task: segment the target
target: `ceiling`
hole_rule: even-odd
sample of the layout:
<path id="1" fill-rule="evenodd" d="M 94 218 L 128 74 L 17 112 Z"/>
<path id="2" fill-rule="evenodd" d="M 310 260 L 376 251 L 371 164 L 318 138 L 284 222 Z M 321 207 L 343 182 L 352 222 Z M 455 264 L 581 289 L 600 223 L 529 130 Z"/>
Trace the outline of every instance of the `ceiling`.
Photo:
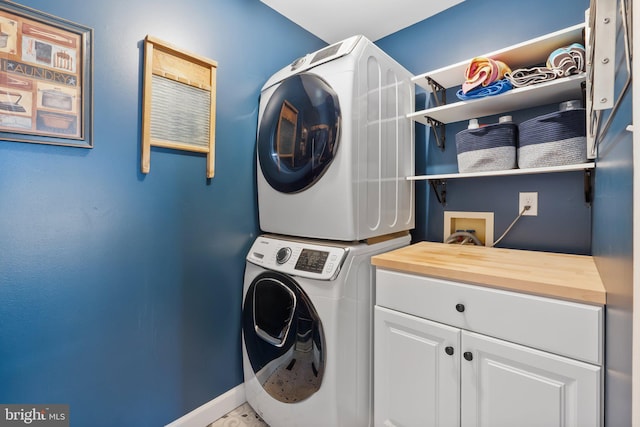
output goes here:
<path id="1" fill-rule="evenodd" d="M 301 0 L 261 0 L 262 2 L 321 39 L 330 44 L 357 34 L 361 34 L 374 41 L 414 24 L 462 2 L 463 0 L 327 0 L 320 1 Z"/>

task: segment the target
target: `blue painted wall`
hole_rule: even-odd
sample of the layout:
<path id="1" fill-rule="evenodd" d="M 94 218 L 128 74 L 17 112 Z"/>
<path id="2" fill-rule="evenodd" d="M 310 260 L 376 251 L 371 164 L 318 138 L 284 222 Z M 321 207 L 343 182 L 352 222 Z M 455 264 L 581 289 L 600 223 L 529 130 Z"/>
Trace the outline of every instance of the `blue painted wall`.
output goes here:
<path id="1" fill-rule="evenodd" d="M 162 426 L 241 383 L 240 314 L 244 255 L 258 232 L 254 166 L 259 89 L 270 75 L 296 57 L 327 45 L 256 0 L 109 1 L 105 2 L 29 0 L 22 4 L 94 28 L 95 32 L 94 145 L 91 150 L 0 141 L 0 403 L 70 403 L 72 426 Z M 160 150 L 152 151 L 150 175 L 139 173 L 140 150 L 142 41 L 147 33 L 218 62 L 216 178 L 206 181 L 203 156 Z"/>
<path id="2" fill-rule="evenodd" d="M 423 181 L 416 184 L 417 198 L 417 225 L 413 235 L 415 240 L 443 241 L 443 211 L 489 211 L 495 213 L 495 239 L 501 234 L 518 215 L 518 192 L 538 192 L 539 215 L 535 217 L 523 217 L 499 245 L 503 247 L 583 254 L 591 254 L 591 209 L 584 199 L 583 172 L 558 174 L 458 180 L 447 180 L 446 207 L 439 204 L 427 183 Z M 556 0 L 544 0 L 536 2 L 507 2 L 496 0 L 468 0 L 450 9 L 378 41 L 378 45 L 416 75 L 573 25 L 584 22 L 584 11 L 590 6 L 587 0 L 564 1 L 560 6 Z M 416 135 L 416 174 L 456 173 L 457 169 L 455 134 L 466 128 L 466 121 L 446 126 L 446 150 L 437 148 L 431 131 L 418 123 Z M 513 120 L 518 123 L 540 114 L 558 109 L 556 104 L 543 107 L 513 112 Z M 481 119 L 482 123 L 496 123 L 498 116 Z M 455 93 L 448 93 L 448 97 L 455 99 Z"/>
<path id="3" fill-rule="evenodd" d="M 23 4 L 95 28 L 94 150 L 0 142 L 0 403 L 70 403 L 73 425 L 110 426 L 156 426 L 166 424 L 242 382 L 239 317 L 245 252 L 258 232 L 254 164 L 258 96 L 261 85 L 275 71 L 294 58 L 326 45 L 256 0 L 114 1 L 89 3 L 78 0 L 25 0 Z M 592 209 L 583 202 L 582 173 L 448 181 L 447 207 L 440 206 L 425 183 L 418 183 L 416 240 L 442 240 L 442 210 L 495 211 L 497 234 L 504 230 L 517 214 L 517 192 L 539 191 L 540 216 L 521 219 L 502 246 L 563 252 L 592 253 L 597 256 L 606 281 L 617 287 L 622 334 L 608 346 L 624 344 L 628 334 L 630 242 L 619 244 L 631 222 L 625 210 L 630 204 L 630 157 L 621 123 L 612 129 L 609 143 L 598 164 L 592 226 Z M 148 33 L 219 62 L 217 127 L 216 178 L 207 182 L 203 156 L 153 150 L 149 176 L 140 175 L 141 42 Z M 516 5 L 495 0 L 467 0 L 459 6 L 376 42 L 414 74 L 417 74 L 581 22 L 588 0 L 520 2 Z M 417 125 L 417 174 L 455 172 L 454 134 L 465 125 L 448 125 L 448 150 L 440 152 L 422 125 Z M 513 113 L 516 122 L 554 108 L 549 107 Z M 619 355 L 621 369 L 627 369 L 630 352 Z M 622 400 L 619 419 L 623 421 L 630 410 Z M 625 378 L 613 391 L 623 394 Z M 620 225 L 614 235 L 608 232 L 616 221 Z"/>

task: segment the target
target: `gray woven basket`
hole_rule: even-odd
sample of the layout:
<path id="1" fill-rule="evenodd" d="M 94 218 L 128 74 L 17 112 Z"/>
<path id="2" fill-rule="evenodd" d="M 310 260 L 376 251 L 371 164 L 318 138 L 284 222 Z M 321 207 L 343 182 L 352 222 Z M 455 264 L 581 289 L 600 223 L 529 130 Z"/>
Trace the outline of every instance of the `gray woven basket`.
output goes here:
<path id="1" fill-rule="evenodd" d="M 456 134 L 456 142 L 458 169 L 461 173 L 468 172 L 491 171 L 517 168 L 516 155 L 516 144 L 518 128 L 514 123 L 499 123 L 475 129 L 464 130 Z"/>
<path id="2" fill-rule="evenodd" d="M 519 125 L 519 140 L 517 153 L 518 167 L 525 168 L 544 167 L 583 163 L 587 161 L 586 132 L 586 120 L 585 109 L 574 109 L 565 111 L 559 111 L 537 117 L 524 122 Z"/>

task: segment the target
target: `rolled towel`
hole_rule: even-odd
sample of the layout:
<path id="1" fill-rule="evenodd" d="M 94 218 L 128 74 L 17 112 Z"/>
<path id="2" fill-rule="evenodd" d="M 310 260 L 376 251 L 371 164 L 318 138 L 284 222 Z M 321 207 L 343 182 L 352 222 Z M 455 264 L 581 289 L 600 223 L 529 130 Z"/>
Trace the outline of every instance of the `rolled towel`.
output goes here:
<path id="1" fill-rule="evenodd" d="M 515 87 L 523 87 L 552 80 L 558 77 L 559 73 L 549 67 L 534 67 L 532 68 L 528 68 L 518 69 L 505 74 L 505 78 Z"/>
<path id="2" fill-rule="evenodd" d="M 579 72 L 585 71 L 585 60 L 586 54 L 585 49 L 583 45 L 578 43 L 575 43 L 569 46 L 569 52 L 573 58 Z"/>
<path id="3" fill-rule="evenodd" d="M 466 93 L 475 88 L 481 86 L 486 86 L 494 82 L 503 78 L 505 73 L 511 71 L 509 67 L 504 62 L 484 57 L 476 57 L 471 60 L 465 71 L 465 81 L 462 85 L 462 92 Z"/>
<path id="4" fill-rule="evenodd" d="M 563 49 L 558 49 L 551 53 L 547 62 L 547 67 L 552 68 L 557 71 L 559 76 L 568 76 L 577 72 L 577 68 L 572 56 L 569 52 L 562 48 Z"/>
<path id="5" fill-rule="evenodd" d="M 549 56 L 546 63 L 547 67 L 551 68 L 558 71 L 560 76 L 567 76 L 584 71 L 584 65 L 585 51 L 583 46 L 577 42 L 569 46 L 560 48 L 553 51 Z"/>
<path id="6" fill-rule="evenodd" d="M 494 82 L 486 86 L 477 88 L 472 90 L 465 93 L 461 89 L 457 91 L 456 96 L 461 100 L 468 100 L 482 98 L 489 96 L 497 95 L 505 92 L 513 88 L 512 84 L 506 79 L 501 79 Z"/>

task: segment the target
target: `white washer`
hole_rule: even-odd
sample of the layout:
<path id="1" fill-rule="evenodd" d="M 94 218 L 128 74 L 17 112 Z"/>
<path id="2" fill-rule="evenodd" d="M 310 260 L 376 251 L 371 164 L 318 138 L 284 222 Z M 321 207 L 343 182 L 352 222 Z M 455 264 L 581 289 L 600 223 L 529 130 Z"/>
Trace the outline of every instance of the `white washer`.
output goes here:
<path id="1" fill-rule="evenodd" d="M 368 427 L 372 419 L 372 346 L 373 268 L 370 263 L 371 256 L 408 245 L 409 235 L 374 244 L 315 241 L 265 235 L 257 238 L 247 257 L 243 297 L 243 363 L 247 401 L 268 424 L 275 427 L 307 426 L 312 427 Z"/>
<path id="2" fill-rule="evenodd" d="M 414 125 L 406 115 L 414 111 L 414 86 L 409 72 L 363 36 L 355 36 L 316 52 L 308 54 L 278 72 L 267 81 L 261 92 L 257 144 L 257 177 L 260 227 L 263 231 L 293 236 L 346 241 L 354 241 L 414 228 L 414 185 L 405 177 L 414 175 Z"/>

